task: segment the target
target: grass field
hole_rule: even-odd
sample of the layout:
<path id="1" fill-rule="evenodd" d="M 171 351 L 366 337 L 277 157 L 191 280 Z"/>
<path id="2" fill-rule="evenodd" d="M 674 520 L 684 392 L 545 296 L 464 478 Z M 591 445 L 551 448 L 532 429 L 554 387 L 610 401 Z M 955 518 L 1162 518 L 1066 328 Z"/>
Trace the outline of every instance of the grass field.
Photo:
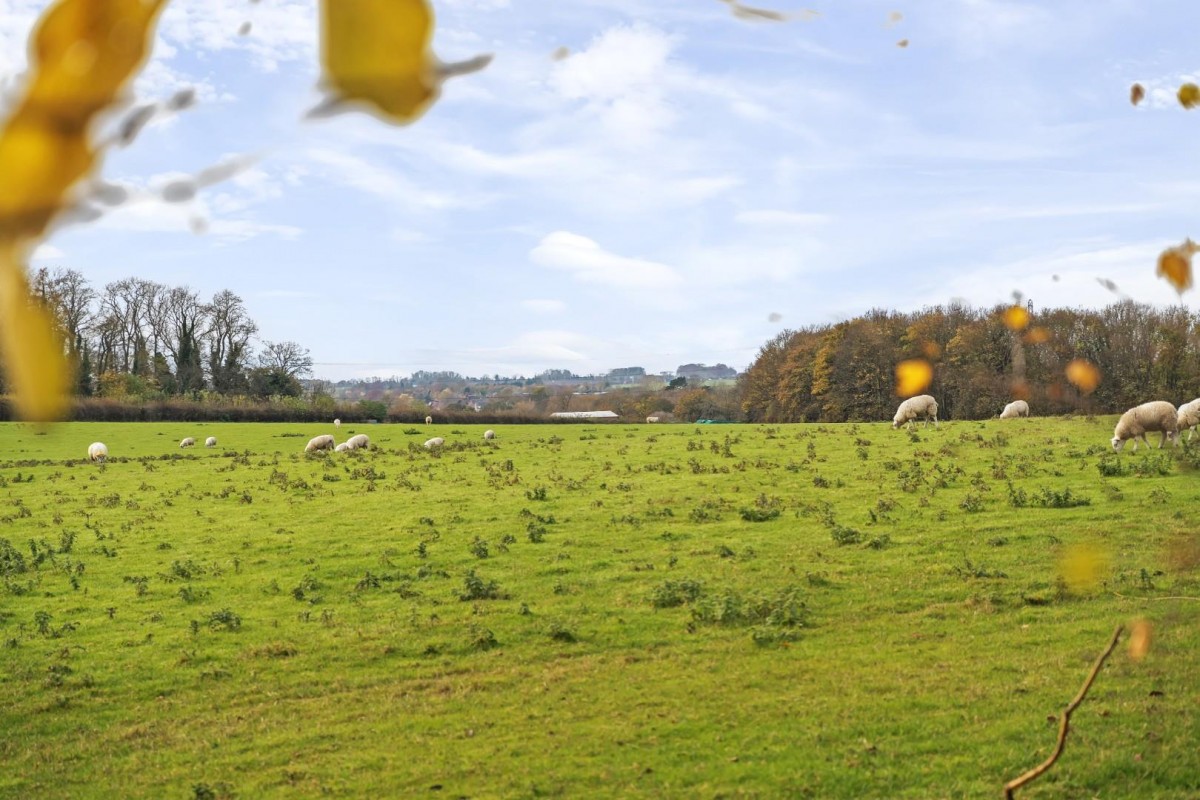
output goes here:
<path id="1" fill-rule="evenodd" d="M 1112 418 L 952 422 L 910 434 L 884 424 L 743 426 L 637 425 L 499 427 L 493 443 L 482 440 L 483 426 L 343 426 L 337 439 L 368 432 L 375 450 L 305 457 L 302 446 L 329 425 L 63 424 L 46 431 L 10 423 L 0 429 L 0 797 L 769 797 L 916 798 L 1001 797 L 1001 786 L 1052 751 L 1058 716 L 1118 624 L 1144 617 L 1155 631 L 1149 656 L 1136 662 L 1121 643 L 1078 712 L 1061 762 L 1020 795 L 1033 798 L 1200 798 L 1200 471 L 1200 450 L 1111 455 Z M 102 467 L 81 458 L 94 440 L 107 442 L 112 458 Z M 216 450 L 176 448 L 184 435 L 219 437 Z M 440 453 L 420 446 L 434 434 L 447 439 Z"/>

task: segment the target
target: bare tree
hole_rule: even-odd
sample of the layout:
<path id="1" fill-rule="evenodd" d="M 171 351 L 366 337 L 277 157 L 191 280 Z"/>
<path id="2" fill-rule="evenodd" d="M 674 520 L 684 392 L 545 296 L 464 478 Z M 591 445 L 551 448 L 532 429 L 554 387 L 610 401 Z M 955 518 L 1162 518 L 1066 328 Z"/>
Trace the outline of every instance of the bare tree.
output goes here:
<path id="1" fill-rule="evenodd" d="M 77 343 L 92 321 L 94 316 L 92 305 L 98 296 L 82 274 L 75 270 L 59 268 L 51 272 L 43 267 L 34 274 L 32 283 L 34 291 L 53 312 L 69 349 L 74 352 Z"/>
<path id="2" fill-rule="evenodd" d="M 259 367 L 268 370 L 277 370 L 291 378 L 296 378 L 311 375 L 313 363 L 309 350 L 292 341 L 278 342 L 272 342 L 266 341 L 257 359 Z"/>
<path id="3" fill-rule="evenodd" d="M 249 352 L 249 342 L 259 329 L 250 317 L 241 298 L 228 289 L 217 293 L 206 307 L 208 322 L 206 341 L 208 346 L 209 372 L 214 390 L 226 394 L 232 394 L 245 390 L 245 374 Z"/>

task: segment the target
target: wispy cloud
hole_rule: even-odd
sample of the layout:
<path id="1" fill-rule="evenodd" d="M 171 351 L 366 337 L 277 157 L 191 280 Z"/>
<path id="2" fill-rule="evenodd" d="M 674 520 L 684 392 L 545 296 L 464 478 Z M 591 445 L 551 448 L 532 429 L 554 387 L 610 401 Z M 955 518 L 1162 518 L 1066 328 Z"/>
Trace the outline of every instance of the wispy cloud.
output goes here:
<path id="1" fill-rule="evenodd" d="M 642 259 L 625 257 L 605 250 L 595 241 L 586 237 L 565 231 L 557 231 L 546 236 L 530 253 L 531 260 L 540 265 L 567 273 L 581 282 L 626 290 L 671 288 L 682 282 L 681 275 L 668 265 Z"/>

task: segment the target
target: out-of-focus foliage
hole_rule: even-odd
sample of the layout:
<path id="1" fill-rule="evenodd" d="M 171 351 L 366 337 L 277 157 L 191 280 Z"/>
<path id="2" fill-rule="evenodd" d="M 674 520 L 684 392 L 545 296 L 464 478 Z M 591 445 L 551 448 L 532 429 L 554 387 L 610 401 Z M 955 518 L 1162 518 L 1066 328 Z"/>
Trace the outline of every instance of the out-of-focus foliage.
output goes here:
<path id="1" fill-rule="evenodd" d="M 321 54 L 326 100 L 313 114 L 319 116 L 337 112 L 346 107 L 358 106 L 374 112 L 386 121 L 404 124 L 417 120 L 438 97 L 443 79 L 481 69 L 490 62 L 491 56 L 482 56 L 456 64 L 443 64 L 430 50 L 433 27 L 433 12 L 426 0 L 324 0 L 321 4 Z"/>
<path id="2" fill-rule="evenodd" d="M 1194 83 L 1189 82 L 1181 85 L 1177 93 L 1177 99 L 1184 108 L 1190 109 L 1196 107 L 1200 102 L 1200 86 Z"/>
<path id="3" fill-rule="evenodd" d="M 64 409 L 70 374 L 61 339 L 56 334 L 49 314 L 30 300 L 23 264 L 55 217 L 73 201 L 69 192 L 95 169 L 100 156 L 89 135 L 94 118 L 122 97 L 125 87 L 144 61 L 163 0 L 61 0 L 44 12 L 33 35 L 28 80 L 24 92 L 0 132 L 0 175 L 4 176 L 0 199 L 0 350 L 20 413 L 26 419 L 47 420 L 59 417 Z"/>
<path id="4" fill-rule="evenodd" d="M 1186 239 L 1180 245 L 1166 249 L 1159 256 L 1157 266 L 1157 275 L 1164 278 L 1180 293 L 1192 287 L 1193 280 L 1192 271 L 1192 257 L 1200 248 L 1197 244 L 1190 239 Z"/>
<path id="5" fill-rule="evenodd" d="M 908 359 L 896 365 L 896 385 L 895 392 L 898 397 L 906 398 L 923 393 L 931 385 L 933 378 L 933 367 L 929 362 L 923 359 Z"/>
<path id="6" fill-rule="evenodd" d="M 1065 371 L 1066 379 L 1084 394 L 1089 394 L 1095 391 L 1101 382 L 1102 374 L 1098 367 L 1085 359 L 1076 359 L 1067 364 Z"/>

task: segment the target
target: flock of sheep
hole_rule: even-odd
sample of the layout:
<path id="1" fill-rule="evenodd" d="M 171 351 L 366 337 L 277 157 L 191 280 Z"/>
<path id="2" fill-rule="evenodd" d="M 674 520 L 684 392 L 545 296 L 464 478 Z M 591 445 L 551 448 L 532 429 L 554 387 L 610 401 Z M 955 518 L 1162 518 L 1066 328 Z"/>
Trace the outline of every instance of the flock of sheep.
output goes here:
<path id="1" fill-rule="evenodd" d="M 1178 442 L 1180 433 L 1187 429 L 1190 442 L 1195 428 L 1200 425 L 1200 397 L 1177 408 L 1168 401 L 1154 401 L 1142 404 L 1126 411 L 1117 422 L 1111 444 L 1118 453 L 1128 440 L 1133 440 L 1133 451 L 1137 450 L 1139 437 L 1148 448 L 1147 433 L 1161 433 L 1159 449 L 1169 440 L 1175 446 Z M 896 429 L 906 424 L 911 428 L 917 420 L 923 419 L 926 427 L 932 422 L 937 429 L 937 401 L 930 395 L 920 395 L 902 401 L 895 414 L 892 427 Z M 326 434 L 312 438 L 303 450 L 307 453 L 326 450 L 344 452 L 371 447 L 367 434 L 357 434 L 341 444 L 336 444 L 334 436 Z M 1027 401 L 1017 400 L 1006 405 L 999 415 L 1000 419 L 1022 418 L 1031 416 Z M 88 447 L 88 459 L 95 462 L 104 462 L 109 455 L 105 443 L 95 442 Z M 441 448 L 445 442 L 444 437 L 434 437 L 424 443 L 425 449 Z M 196 438 L 186 437 L 179 442 L 180 449 L 195 446 Z M 216 447 L 217 437 L 210 436 L 205 441 L 205 447 Z M 485 440 L 494 440 L 495 432 L 489 428 L 483 435 Z M 334 419 L 334 427 L 340 429 L 341 419 Z M 659 418 L 649 417 L 646 422 L 657 422 Z M 433 418 L 426 416 L 426 424 L 432 424 Z"/>
<path id="2" fill-rule="evenodd" d="M 357 434 L 341 444 L 336 444 L 334 436 L 326 434 L 311 438 L 304 449 L 305 453 L 329 450 L 336 452 L 346 452 L 359 449 L 366 449 L 370 447 L 369 437 L 365 434 Z M 95 462 L 104 462 L 109 454 L 107 446 L 102 442 L 93 442 L 88 449 L 88 460 Z M 443 446 L 445 440 L 441 437 L 434 437 L 424 442 L 424 447 L 431 450 Z M 180 449 L 195 446 L 196 442 L 195 437 L 186 437 L 179 442 Z M 205 441 L 205 447 L 215 447 L 217 443 L 216 437 L 210 436 Z M 494 440 L 496 433 L 490 429 L 483 433 L 484 440 Z M 341 419 L 333 419 L 334 429 L 341 429 Z M 426 416 L 426 424 L 432 424 L 433 418 Z"/>
<path id="3" fill-rule="evenodd" d="M 1111 444 L 1114 450 L 1118 452 L 1123 448 L 1126 441 L 1133 440 L 1133 451 L 1137 450 L 1139 437 L 1148 448 L 1147 433 L 1161 433 L 1160 450 L 1169 439 L 1175 446 L 1182 431 L 1188 429 L 1188 441 L 1192 438 L 1194 428 L 1200 425 L 1200 397 L 1177 408 L 1172 403 L 1165 401 L 1153 401 L 1142 404 L 1126 411 L 1117 422 Z M 893 420 L 893 430 L 906 424 L 911 428 L 916 420 L 924 418 L 926 428 L 931 420 L 937 428 L 937 415 L 938 407 L 935 399 L 929 395 L 921 395 L 904 400 L 898 408 Z M 999 415 L 1000 419 L 1022 418 L 1030 415 L 1029 404 L 1023 400 L 1016 400 L 1006 405 Z"/>

